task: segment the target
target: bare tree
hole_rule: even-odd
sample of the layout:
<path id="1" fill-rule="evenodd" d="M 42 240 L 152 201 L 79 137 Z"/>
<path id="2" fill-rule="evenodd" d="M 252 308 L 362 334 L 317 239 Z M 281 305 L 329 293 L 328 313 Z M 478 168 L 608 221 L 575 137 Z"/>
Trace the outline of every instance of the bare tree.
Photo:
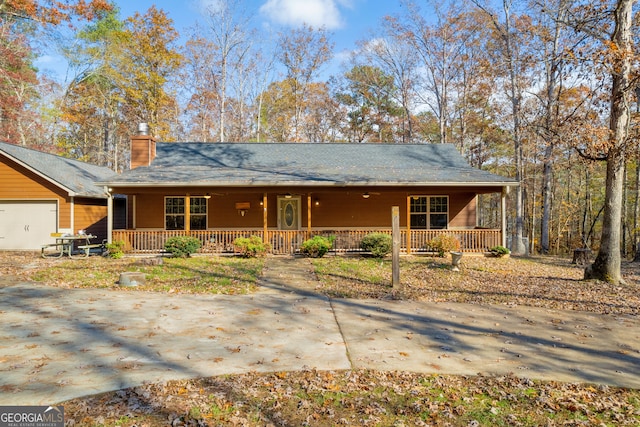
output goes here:
<path id="1" fill-rule="evenodd" d="M 411 143 L 414 137 L 413 126 L 414 122 L 413 117 L 416 100 L 418 81 L 418 59 L 415 46 L 412 42 L 411 32 L 406 28 L 396 18 L 386 17 L 381 28 L 380 38 L 361 44 L 360 52 L 363 56 L 367 64 L 374 64 L 378 67 L 387 75 L 393 77 L 393 83 L 397 89 L 389 92 L 393 99 L 402 109 L 400 136 L 400 143 Z"/>
<path id="2" fill-rule="evenodd" d="M 544 21 L 545 13 L 541 14 L 538 34 L 540 42 L 543 47 L 540 51 L 541 55 L 540 60 L 544 67 L 544 76 L 545 88 L 539 96 L 543 108 L 541 124 L 538 131 L 544 141 L 542 189 L 542 211 L 541 226 L 540 249 L 542 253 L 548 253 L 550 248 L 549 237 L 552 201 L 553 157 L 555 147 L 560 137 L 559 126 L 559 111 L 558 104 L 561 93 L 564 59 L 564 47 L 561 43 L 569 4 L 568 0 L 552 0 L 544 2 L 543 10 L 549 11 L 550 19 Z"/>
<path id="3" fill-rule="evenodd" d="M 324 28 L 316 29 L 306 24 L 299 28 L 295 29 L 288 33 L 281 33 L 279 37 L 277 59 L 285 66 L 288 81 L 291 86 L 291 94 L 294 102 L 293 127 L 293 140 L 298 143 L 303 133 L 300 128 L 302 124 L 302 118 L 309 86 L 320 71 L 322 66 L 328 62 L 332 55 L 333 43 L 329 41 L 329 35 Z"/>
<path id="4" fill-rule="evenodd" d="M 499 52 L 506 76 L 507 84 L 506 95 L 509 101 L 511 108 L 512 134 L 514 153 L 515 178 L 520 184 L 515 191 L 515 225 L 511 250 L 515 254 L 524 254 L 527 250 L 524 243 L 524 194 L 523 183 L 524 159 L 522 135 L 523 131 L 522 120 L 523 76 L 523 62 L 519 52 L 522 47 L 522 40 L 517 40 L 514 25 L 512 11 L 512 0 L 502 0 L 503 21 L 489 7 L 483 4 L 478 0 L 471 0 L 489 17 L 498 36 L 496 40 L 499 44 Z"/>
<path id="5" fill-rule="evenodd" d="M 220 143 L 225 141 L 225 121 L 227 104 L 229 67 L 231 63 L 241 64 L 251 45 L 249 36 L 246 31 L 248 27 L 251 15 L 239 9 L 242 2 L 238 0 L 220 0 L 212 3 L 207 9 L 209 21 L 209 31 L 215 44 L 219 63 L 219 93 L 220 97 L 219 104 L 220 111 L 219 118 Z"/>

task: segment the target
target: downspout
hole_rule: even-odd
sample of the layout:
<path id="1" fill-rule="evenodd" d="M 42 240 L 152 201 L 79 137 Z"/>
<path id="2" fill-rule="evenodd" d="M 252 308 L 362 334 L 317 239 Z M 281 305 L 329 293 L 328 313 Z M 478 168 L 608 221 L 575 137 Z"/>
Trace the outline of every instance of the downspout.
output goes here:
<path id="1" fill-rule="evenodd" d="M 411 195 L 409 195 L 408 197 L 407 195 L 406 214 L 406 222 L 407 220 L 406 227 L 406 254 L 409 255 L 411 254 L 411 225 L 410 227 L 411 221 L 411 213 L 410 211 L 411 207 L 410 202 L 411 204 Z"/>

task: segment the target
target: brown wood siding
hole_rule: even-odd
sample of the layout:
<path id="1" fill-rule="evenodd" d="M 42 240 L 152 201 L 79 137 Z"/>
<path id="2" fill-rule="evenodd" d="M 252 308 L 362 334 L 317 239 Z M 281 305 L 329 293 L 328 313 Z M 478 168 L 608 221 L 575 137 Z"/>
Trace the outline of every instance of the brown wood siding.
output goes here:
<path id="1" fill-rule="evenodd" d="M 52 200 L 54 199 L 58 201 L 58 224 L 60 229 L 67 229 L 71 227 L 71 221 L 70 214 L 71 210 L 70 199 L 64 191 L 57 186 L 49 182 L 27 169 L 3 156 L 0 156 L 0 181 L 2 184 L 0 187 L 0 199 L 15 200 L 27 199 L 30 200 Z"/>
<path id="2" fill-rule="evenodd" d="M 82 198 L 75 198 L 74 214 L 75 228 L 74 232 L 80 230 L 84 230 L 89 234 L 95 235 L 100 241 L 107 238 L 107 200 Z"/>
<path id="3" fill-rule="evenodd" d="M 335 188 L 291 189 L 290 193 L 295 197 L 300 197 L 301 218 L 300 229 L 306 229 L 308 222 L 308 196 L 311 196 L 312 227 L 388 227 L 391 223 L 391 206 L 399 206 L 401 226 L 406 227 L 407 196 L 412 195 L 441 196 L 449 196 L 449 226 L 456 228 L 473 228 L 476 224 L 476 208 L 475 187 L 472 192 L 467 188 L 435 187 L 413 188 L 409 190 L 386 187 L 374 189 L 373 188 Z M 252 188 L 248 189 L 211 188 L 204 189 L 200 188 L 169 189 L 160 187 L 147 189 L 133 188 L 116 188 L 113 193 L 136 195 L 135 209 L 137 217 L 135 223 L 137 228 L 164 229 L 164 195 L 183 197 L 187 194 L 201 196 L 206 193 L 210 193 L 211 197 L 208 202 L 208 228 L 213 229 L 236 228 L 240 229 L 263 228 L 263 208 L 260 204 L 264 193 L 268 193 L 268 228 L 276 228 L 278 215 L 278 197 L 288 193 L 287 189 Z M 244 217 L 239 214 L 235 204 L 240 202 L 250 202 L 250 207 Z M 130 210 L 129 227 L 133 226 L 133 203 L 127 203 Z M 479 192 L 500 191 L 495 188 L 478 188 Z M 365 192 L 369 192 L 370 197 L 366 199 L 361 196 Z"/>
<path id="4" fill-rule="evenodd" d="M 165 225 L 164 216 L 164 194 L 137 194 L 135 204 L 136 228 L 155 228 L 164 229 Z"/>
<path id="5" fill-rule="evenodd" d="M 476 197 L 474 193 L 455 194 L 449 197 L 449 228 L 472 228 L 476 226 Z"/>
<path id="6" fill-rule="evenodd" d="M 391 223 L 391 209 L 394 205 L 400 207 L 401 226 L 406 226 L 406 192 L 381 192 L 371 190 L 367 199 L 362 197 L 363 191 L 333 192 L 318 192 L 312 194 L 312 225 L 316 227 L 389 227 Z M 315 206 L 315 200 L 318 200 L 319 205 Z"/>
<path id="7" fill-rule="evenodd" d="M 227 227 L 234 228 L 259 228 L 263 226 L 263 206 L 259 206 L 262 198 L 262 193 L 243 193 L 235 195 L 231 194 L 222 196 L 213 195 L 208 202 L 208 228 L 223 228 Z M 236 208 L 236 203 L 248 203 L 251 205 L 243 217 Z M 269 216 L 274 215 L 275 215 L 275 199 L 268 199 Z M 275 227 L 275 219 L 273 223 Z"/>

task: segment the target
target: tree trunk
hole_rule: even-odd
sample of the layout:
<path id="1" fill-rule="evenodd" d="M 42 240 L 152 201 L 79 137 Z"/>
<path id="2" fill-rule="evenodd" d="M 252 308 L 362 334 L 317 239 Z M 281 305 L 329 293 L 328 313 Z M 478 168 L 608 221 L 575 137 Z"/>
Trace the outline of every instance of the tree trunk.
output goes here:
<path id="1" fill-rule="evenodd" d="M 630 121 L 630 112 L 629 108 L 631 91 L 633 87 L 630 82 L 632 54 L 631 47 L 632 6 L 636 0 L 619 0 L 614 13 L 615 27 L 612 37 L 612 41 L 620 53 L 616 55 L 616 60 L 612 67 L 612 84 L 610 121 L 611 139 L 607 159 L 605 201 L 601 242 L 598 254 L 593 264 L 585 269 L 585 279 L 593 278 L 603 280 L 614 284 L 623 283 L 620 270 L 621 260 L 620 246 L 621 234 L 622 199 L 624 179 L 625 153 L 625 147 Z"/>
<path id="2" fill-rule="evenodd" d="M 568 3 L 562 0 L 558 5 L 554 27 L 554 36 L 549 49 L 545 49 L 546 92 L 544 121 L 545 125 L 545 131 L 543 135 L 546 145 L 544 152 L 543 167 L 542 202 L 541 235 L 540 239 L 541 252 L 546 255 L 550 249 L 549 235 L 553 197 L 552 193 L 553 165 L 554 148 L 556 143 L 555 130 L 558 119 L 558 87 L 561 80 L 561 67 L 564 59 L 561 53 L 560 40 L 564 27 L 562 21 L 566 18 Z"/>
<path id="3" fill-rule="evenodd" d="M 633 262 L 640 262 L 640 232 L 638 223 L 638 219 L 640 212 L 640 148 L 637 146 L 636 151 L 635 182 L 635 189 L 636 187 L 633 215 L 633 223 L 634 245 L 634 255 Z M 639 104 L 640 104 L 640 101 L 635 101 Z"/>
<path id="4" fill-rule="evenodd" d="M 552 148 L 550 143 L 545 151 L 545 157 L 543 165 L 542 203 L 541 234 L 541 253 L 548 254 L 550 249 L 549 236 L 552 197 L 551 192 L 552 170 L 551 157 Z"/>
<path id="5" fill-rule="evenodd" d="M 621 234 L 620 222 L 622 207 L 623 173 L 623 167 L 622 154 L 617 154 L 613 155 L 610 153 L 607 163 L 607 167 L 604 212 L 600 248 L 597 256 L 593 264 L 585 269 L 584 279 L 597 279 L 616 284 L 622 281 L 620 270 L 621 262 L 620 244 Z"/>
<path id="6" fill-rule="evenodd" d="M 518 82 L 516 55 L 514 51 L 511 29 L 511 17 L 510 10 L 511 2 L 508 0 L 503 0 L 503 6 L 505 13 L 505 26 L 504 35 L 510 79 L 509 96 L 511 103 L 513 119 L 513 131 L 514 153 L 516 179 L 519 184 L 516 188 L 515 193 L 515 229 L 511 252 L 515 255 L 523 255 L 527 253 L 527 249 L 524 243 L 524 206 L 523 179 L 523 153 L 521 135 L 521 125 L 520 121 L 521 109 L 521 94 Z"/>

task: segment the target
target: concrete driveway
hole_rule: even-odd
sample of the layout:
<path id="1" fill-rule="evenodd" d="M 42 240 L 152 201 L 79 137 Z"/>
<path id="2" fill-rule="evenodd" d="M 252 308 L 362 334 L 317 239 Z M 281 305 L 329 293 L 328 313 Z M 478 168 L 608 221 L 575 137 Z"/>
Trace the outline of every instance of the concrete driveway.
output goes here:
<path id="1" fill-rule="evenodd" d="M 640 320 L 630 316 L 605 316 L 588 313 L 521 307 L 399 301 L 331 299 L 316 294 L 308 260 L 270 257 L 260 291 L 252 295 L 226 296 L 161 294 L 125 290 L 65 289 L 0 279 L 0 405 L 41 405 L 57 403 L 72 398 L 151 382 L 254 371 L 285 371 L 305 369 L 334 370 L 365 368 L 447 374 L 513 374 L 524 377 L 640 388 Z"/>

